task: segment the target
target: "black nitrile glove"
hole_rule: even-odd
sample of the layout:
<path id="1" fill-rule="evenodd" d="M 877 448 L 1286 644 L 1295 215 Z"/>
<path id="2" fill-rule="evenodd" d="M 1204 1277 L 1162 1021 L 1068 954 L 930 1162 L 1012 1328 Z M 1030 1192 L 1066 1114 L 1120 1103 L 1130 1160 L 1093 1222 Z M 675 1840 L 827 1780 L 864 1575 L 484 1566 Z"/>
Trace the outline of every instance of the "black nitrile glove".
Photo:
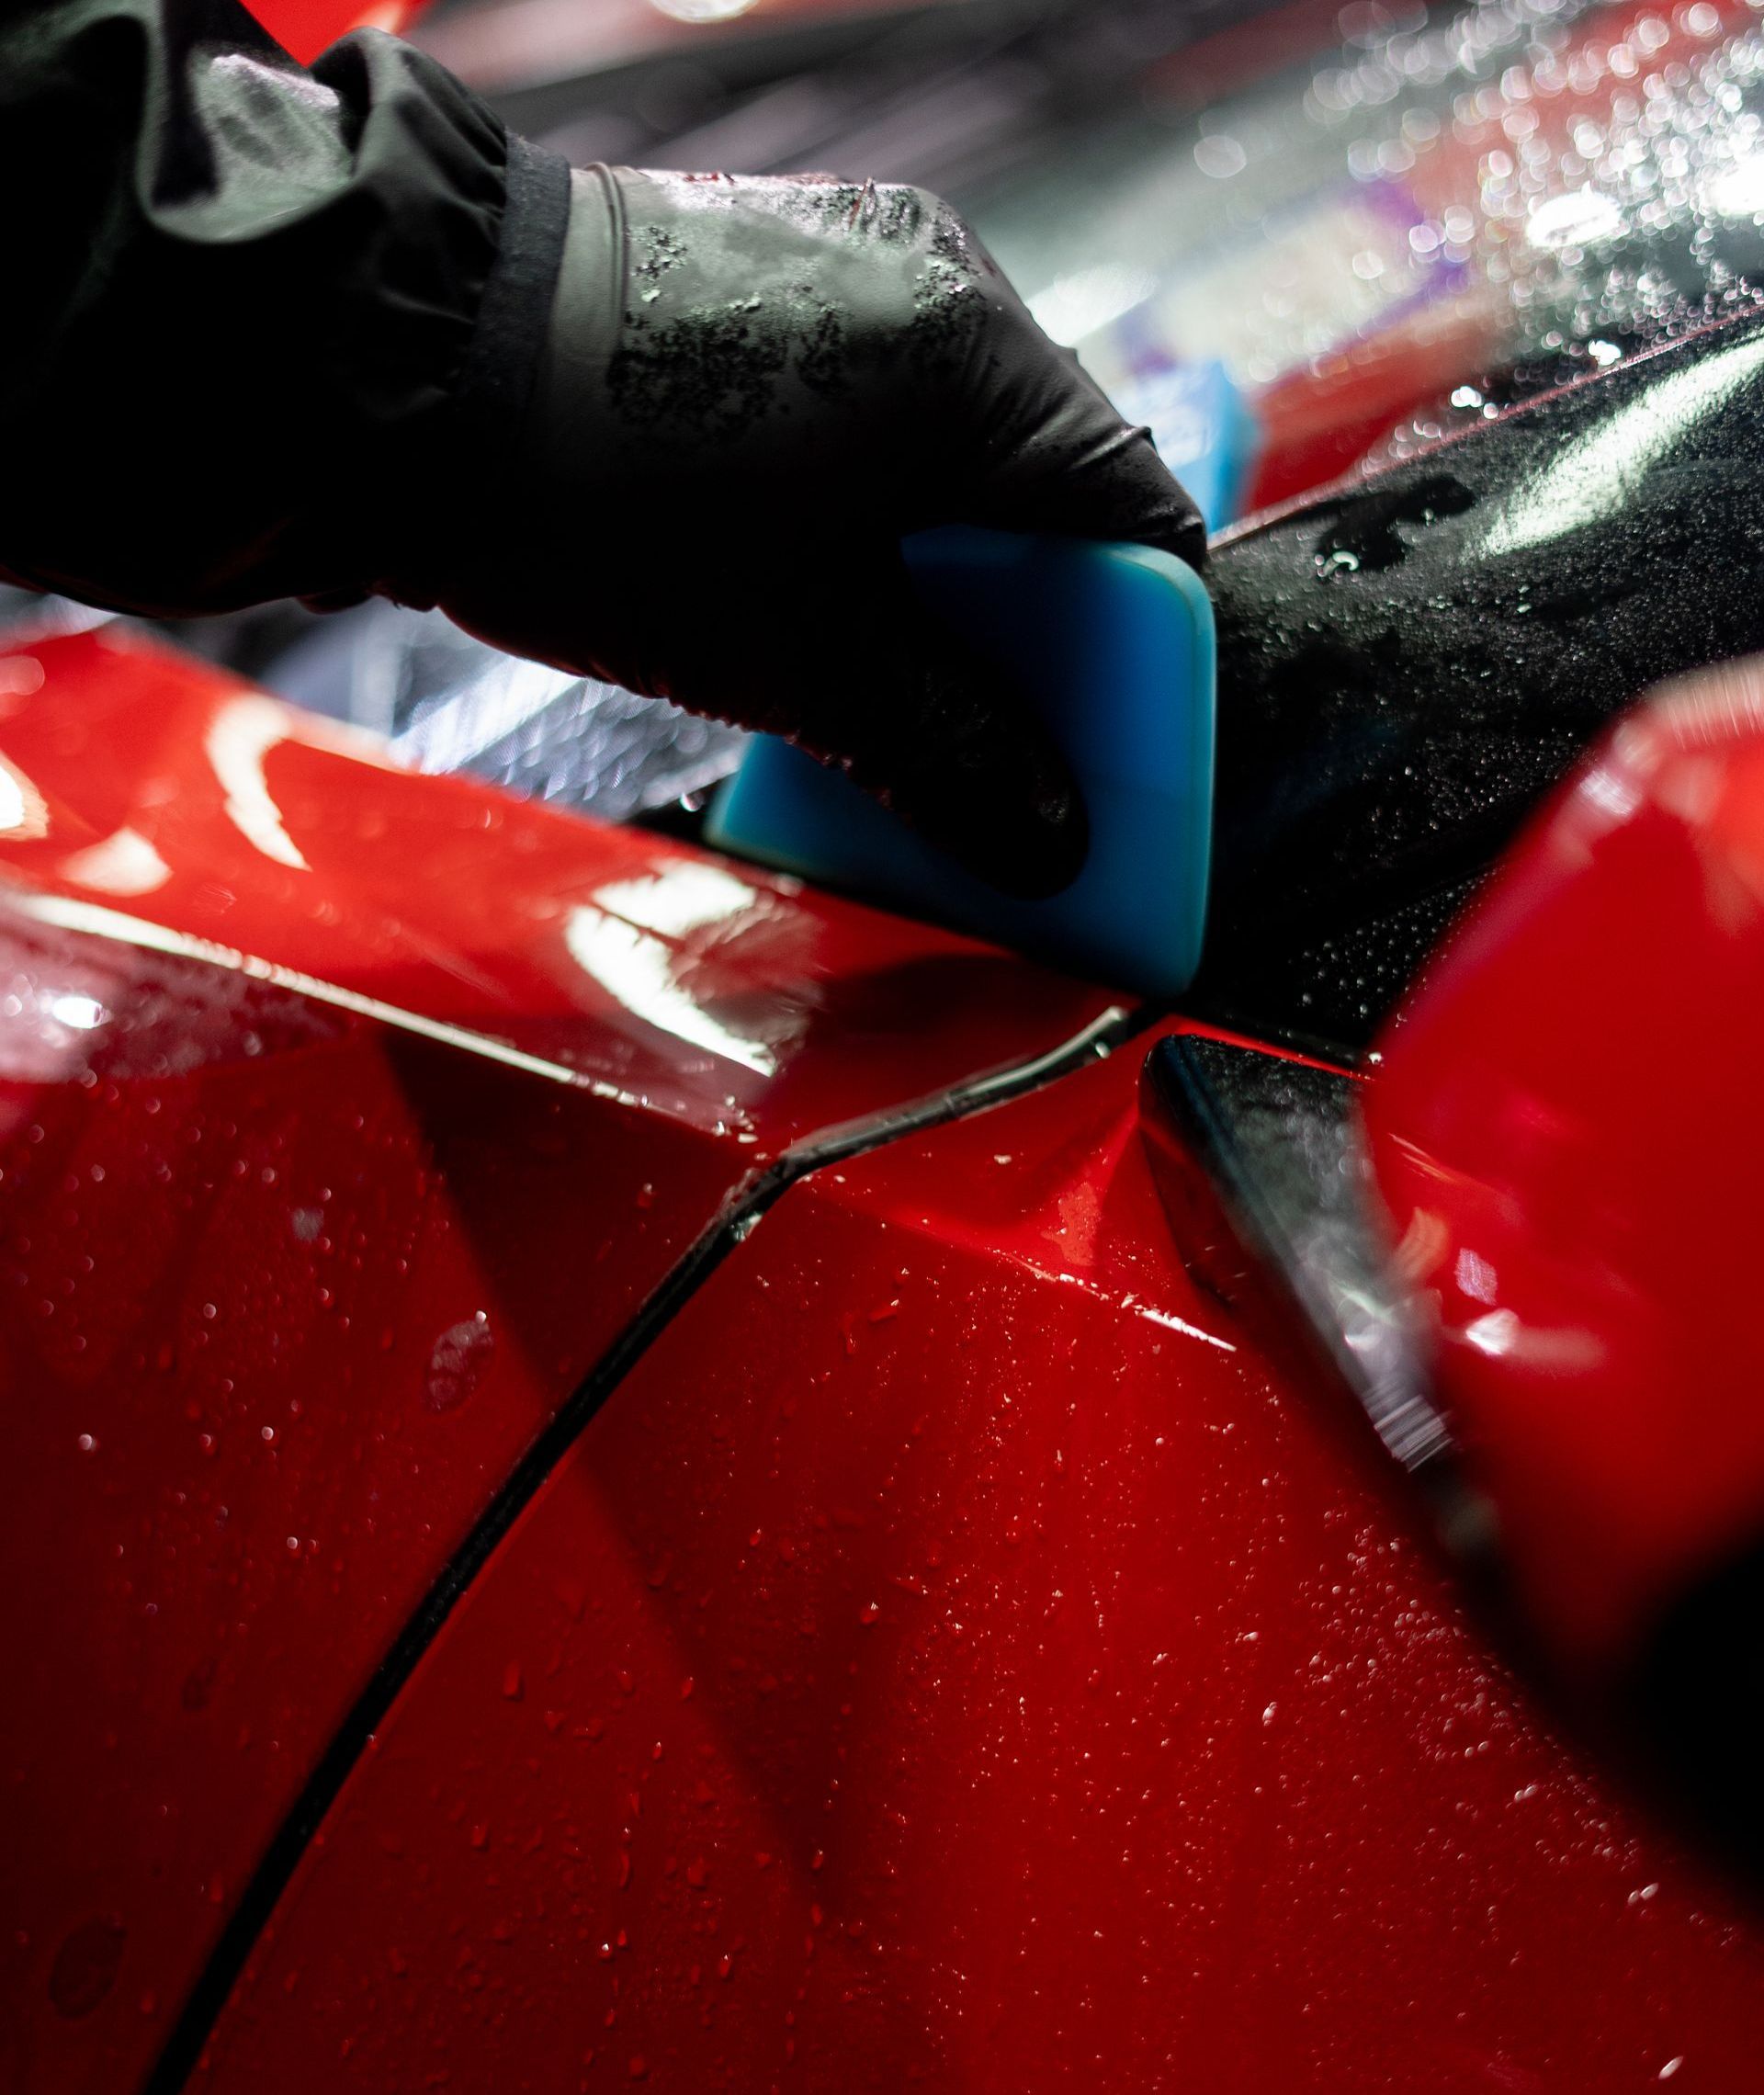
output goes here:
<path id="1" fill-rule="evenodd" d="M 435 62 L 376 31 L 356 32 L 303 70 L 232 0 L 16 0 L 0 17 L 0 280 L 24 287 L 0 334 L 1 577 L 142 614 L 195 616 L 289 595 L 334 606 L 373 592 L 433 604 L 501 644 L 796 738 L 850 771 L 982 874 L 1023 891 L 1056 889 L 1081 859 L 1084 826 L 1064 769 L 1017 699 L 919 614 L 901 570 L 901 534 L 950 521 L 1144 540 L 1199 560 L 1199 520 L 1148 445 L 1042 334 L 956 215 L 923 192 L 817 179 L 747 180 L 568 169 L 519 141 Z"/>
<path id="2" fill-rule="evenodd" d="M 955 210 L 923 191 L 811 176 L 760 179 L 596 169 L 573 175 L 569 232 L 547 354 L 534 384 L 522 445 L 477 515 L 446 514 L 416 573 L 392 575 L 391 594 L 441 604 L 457 621 L 497 645 L 751 727 L 780 731 L 843 769 L 983 878 L 1020 894 L 1051 893 L 1081 865 L 1087 830 L 1068 770 L 1023 702 L 917 607 L 899 549 L 903 533 L 953 522 L 1149 543 L 1199 563 L 1205 545 L 1201 519 L 1141 430 L 1127 428 L 1069 353 L 1052 345 Z"/>

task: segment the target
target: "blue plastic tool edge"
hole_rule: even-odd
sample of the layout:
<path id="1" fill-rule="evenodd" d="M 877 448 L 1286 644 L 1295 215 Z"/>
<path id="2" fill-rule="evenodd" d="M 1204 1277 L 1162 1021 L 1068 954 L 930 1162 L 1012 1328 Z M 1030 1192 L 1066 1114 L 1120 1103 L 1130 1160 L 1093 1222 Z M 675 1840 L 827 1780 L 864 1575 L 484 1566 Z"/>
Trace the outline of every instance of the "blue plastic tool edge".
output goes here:
<path id="1" fill-rule="evenodd" d="M 714 805 L 706 835 L 711 844 L 1050 960 L 1073 971 L 1164 1000 L 1181 994 L 1199 964 L 1211 857 L 1216 672 L 1213 611 L 1200 577 L 1176 558 L 1148 548 L 952 528 L 908 539 L 906 552 L 924 600 L 1014 676 L 1069 760 L 1091 817 L 1091 854 L 1076 880 L 1049 900 L 1024 902 L 998 894 L 921 839 L 843 777 L 775 737 L 758 737 Z"/>

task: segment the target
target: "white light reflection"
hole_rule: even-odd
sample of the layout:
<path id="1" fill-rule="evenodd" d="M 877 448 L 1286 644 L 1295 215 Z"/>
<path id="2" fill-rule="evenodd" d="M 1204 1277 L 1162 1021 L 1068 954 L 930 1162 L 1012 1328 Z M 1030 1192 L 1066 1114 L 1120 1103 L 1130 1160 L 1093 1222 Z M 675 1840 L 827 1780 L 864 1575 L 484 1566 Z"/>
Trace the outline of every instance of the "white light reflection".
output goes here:
<path id="1" fill-rule="evenodd" d="M 1471 1298 L 1486 1305 L 1493 1305 L 1497 1298 L 1497 1275 L 1492 1264 L 1466 1247 L 1460 1250 L 1455 1264 L 1454 1277 L 1459 1289 Z"/>
<path id="2" fill-rule="evenodd" d="M 75 993 L 64 992 L 54 995 L 49 1000 L 47 1008 L 50 1015 L 61 1024 L 74 1030 L 91 1031 L 102 1024 L 106 1015 L 103 1006 L 95 998 Z"/>
<path id="3" fill-rule="evenodd" d="M 1528 218 L 1525 238 L 1531 245 L 1552 250 L 1581 245 L 1612 235 L 1623 228 L 1623 210 L 1613 198 L 1595 189 L 1586 187 L 1541 200 L 1533 207 Z"/>
<path id="4" fill-rule="evenodd" d="M 284 705 L 266 696 L 248 693 L 219 706 L 206 738 L 207 755 L 225 795 L 225 812 L 241 832 L 265 856 L 295 869 L 309 870 L 309 863 L 286 831 L 281 812 L 268 791 L 264 766 L 267 751 L 291 736 L 292 725 Z"/>
<path id="5" fill-rule="evenodd" d="M 733 19 L 748 12 L 756 4 L 756 0 L 650 0 L 657 11 L 680 21 L 695 25 L 719 23 Z"/>
<path id="6" fill-rule="evenodd" d="M 9 899 L 12 906 L 32 920 L 115 941 L 144 950 L 203 962 L 514 1069 L 629 1105 L 643 1103 L 632 1093 L 487 1036 L 387 1003 L 380 1000 L 234 949 L 99 905 L 53 894 L 15 893 Z"/>
<path id="7" fill-rule="evenodd" d="M 49 824 L 47 805 L 40 792 L 19 768 L 4 756 L 0 756 L 0 835 L 17 841 L 31 841 L 46 835 Z"/>
<path id="8" fill-rule="evenodd" d="M 1609 515 L 1632 492 L 1645 472 L 1679 441 L 1700 416 L 1723 404 L 1734 389 L 1764 367 L 1764 340 L 1751 339 L 1709 356 L 1655 382 L 1592 434 L 1570 445 L 1558 459 L 1519 492 L 1509 509 L 1495 521 L 1482 549 L 1490 556 L 1532 549 Z"/>
<path id="9" fill-rule="evenodd" d="M 1212 179 L 1226 180 L 1243 171 L 1248 162 L 1246 151 L 1237 138 L 1220 133 L 1204 136 L 1197 142 L 1193 149 L 1194 161 L 1201 173 Z"/>
<path id="10" fill-rule="evenodd" d="M 1641 804 L 1642 790 L 1635 779 L 1603 763 L 1595 765 L 1583 776 L 1577 787 L 1577 795 L 1616 823 L 1626 821 Z"/>
<path id="11" fill-rule="evenodd" d="M 639 878 L 608 884 L 595 892 L 593 904 L 570 911 L 563 934 L 571 957 L 625 1008 L 649 1025 L 763 1077 L 776 1073 L 777 1056 L 767 1043 L 741 1035 L 714 1017 L 675 979 L 680 954 L 668 941 L 715 926 L 729 927 L 761 902 L 758 891 L 718 867 L 683 863 Z"/>
<path id="12" fill-rule="evenodd" d="M 1764 154 L 1750 154 L 1711 176 L 1705 192 L 1707 206 L 1714 214 L 1726 219 L 1751 219 L 1764 213 Z"/>
<path id="13" fill-rule="evenodd" d="M 1125 314 L 1149 296 L 1155 287 L 1152 277 L 1142 270 L 1103 263 L 1061 277 L 1027 301 L 1034 319 L 1055 342 L 1069 346 Z"/>
<path id="14" fill-rule="evenodd" d="M 1136 1299 L 1131 1292 L 1121 1296 L 1086 1276 L 1066 1271 L 1052 1271 L 1020 1254 L 1006 1252 L 1005 1256 L 1029 1273 L 1056 1285 L 1072 1287 L 1114 1308 L 1120 1308 L 1160 1327 L 1198 1341 L 1222 1352 L 1235 1353 L 1236 1346 L 1230 1342 L 1181 1318 Z"/>
<path id="15" fill-rule="evenodd" d="M 1460 1335 L 1464 1342 L 1490 1360 L 1510 1360 L 1516 1368 L 1552 1374 L 1577 1374 L 1596 1370 L 1604 1361 L 1605 1350 L 1594 1332 L 1571 1327 L 1547 1328 L 1525 1324 L 1513 1310 L 1494 1309 L 1464 1325 Z"/>
<path id="16" fill-rule="evenodd" d="M 1464 1336 L 1466 1342 L 1480 1352 L 1491 1357 L 1501 1357 L 1512 1352 L 1520 1334 L 1520 1321 L 1511 1309 L 1497 1309 L 1475 1319 L 1464 1328 Z"/>
<path id="17" fill-rule="evenodd" d="M 96 843 L 69 855 L 60 863 L 62 876 L 82 887 L 119 897 L 133 897 L 152 892 L 171 878 L 171 868 L 148 839 L 127 825 Z"/>
<path id="18" fill-rule="evenodd" d="M 1171 1313 L 1141 1304 L 1134 1306 L 1134 1314 L 1159 1325 L 1227 1353 L 1236 1353 L 1235 1344 Z"/>
<path id="19" fill-rule="evenodd" d="M 760 891 L 718 866 L 683 861 L 631 879 L 610 883 L 595 891 L 594 900 L 604 909 L 644 929 L 666 937 L 681 937 L 715 926 L 731 928 L 736 920 L 760 906 Z"/>

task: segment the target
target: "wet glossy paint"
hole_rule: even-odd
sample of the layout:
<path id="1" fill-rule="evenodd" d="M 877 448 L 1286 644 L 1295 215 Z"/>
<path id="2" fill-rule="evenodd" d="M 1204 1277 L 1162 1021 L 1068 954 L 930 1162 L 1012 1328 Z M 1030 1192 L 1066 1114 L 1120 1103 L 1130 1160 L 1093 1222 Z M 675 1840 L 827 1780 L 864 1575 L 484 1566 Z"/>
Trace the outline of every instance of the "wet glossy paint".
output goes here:
<path id="1" fill-rule="evenodd" d="M 309 63 L 336 40 L 358 28 L 370 28 L 394 33 L 403 32 L 424 9 L 427 0 L 252 0 L 250 12 L 300 63 Z"/>
<path id="2" fill-rule="evenodd" d="M 808 1131 L 1050 1044 L 1094 1016 L 1105 996 L 976 944 L 804 889 L 800 883 L 718 861 L 648 832 L 581 822 L 507 799 L 460 776 L 417 776 L 390 762 L 376 739 L 298 712 L 200 665 L 107 628 L 4 657 L 14 691 L 0 732 L 19 806 L 0 844 L 20 883 L 57 899 L 28 905 L 44 921 L 153 946 L 165 932 L 178 950 L 259 963 L 288 986 L 368 1001 L 368 1014 L 664 1116 L 763 1156 Z"/>
<path id="3" fill-rule="evenodd" d="M 407 2086 L 1043 2089 L 1050 2087 L 1617 2091 L 1673 2080 L 1735 2091 L 1751 2085 L 1764 1945 L 1668 1840 L 1558 1743 L 1464 1620 L 1417 1532 L 1402 1486 L 1336 1393 L 1264 1350 L 1264 1332 L 1190 1280 L 1138 1132 L 1139 1048 L 1025 1100 L 813 1176 L 790 1192 L 614 1395 L 449 1623 L 305 1862 L 215 2036 L 206 2084 L 217 2090 Z"/>
<path id="4" fill-rule="evenodd" d="M 0 1288 L 6 1297 L 0 1436 L 15 1498 L 0 1528 L 0 1580 L 19 1596 L 0 1763 L 29 1806 L 5 1854 L 0 2079 L 22 2089 L 109 2089 L 139 2081 L 273 1832 L 353 1700 L 518 1458 L 737 1185 L 804 1137 L 1054 1045 L 1103 1007 L 1105 995 L 976 946 L 645 837 L 518 805 L 459 780 L 419 777 L 197 664 L 100 631 L 0 657 Z"/>
<path id="5" fill-rule="evenodd" d="M 1764 991 L 1764 672 L 1740 663 L 1669 688 L 1624 719 L 1532 829 L 1399 1015 L 1363 1097 L 1374 1161 L 1401 1263 L 1432 1316 L 1439 1385 L 1497 1508 L 1517 1586 L 1559 1665 L 1604 1677 L 1633 1661 L 1674 1602 L 1764 1538 L 1764 1411 L 1758 1403 L 1757 1201 L 1764 1154 L 1756 1095 Z"/>

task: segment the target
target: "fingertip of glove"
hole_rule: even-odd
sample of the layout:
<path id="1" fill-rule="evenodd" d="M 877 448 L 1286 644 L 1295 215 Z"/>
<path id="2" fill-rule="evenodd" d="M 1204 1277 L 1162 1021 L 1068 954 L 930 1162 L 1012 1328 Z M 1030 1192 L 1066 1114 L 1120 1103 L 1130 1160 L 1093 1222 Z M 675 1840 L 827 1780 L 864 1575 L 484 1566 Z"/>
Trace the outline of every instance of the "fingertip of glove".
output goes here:
<path id="1" fill-rule="evenodd" d="M 945 772 L 923 772 L 896 787 L 889 798 L 896 813 L 929 843 L 948 855 L 967 872 L 1005 895 L 1023 900 L 1046 900 L 1067 888 L 1081 870 L 1089 853 L 1089 821 L 1078 788 L 1069 778 L 1053 779 L 1040 764 L 1034 780 L 997 776 L 979 781 Z"/>
<path id="2" fill-rule="evenodd" d="M 1204 570 L 1208 550 L 1208 535 L 1205 523 L 1198 512 L 1190 508 L 1185 515 L 1177 517 L 1149 539 L 1159 549 L 1171 554 L 1197 572 Z"/>
<path id="3" fill-rule="evenodd" d="M 1005 895 L 1023 900 L 1047 900 L 1068 888 L 1082 869 L 1089 849 L 1089 822 L 1075 789 L 1030 805 L 1001 798 L 992 805 L 970 808 L 956 852 L 968 869 Z"/>
<path id="4" fill-rule="evenodd" d="M 1208 531 L 1206 522 L 1188 491 L 1170 476 L 1165 513 L 1159 520 L 1156 529 L 1146 534 L 1148 541 L 1180 559 L 1197 571 L 1204 566 L 1207 555 Z"/>

